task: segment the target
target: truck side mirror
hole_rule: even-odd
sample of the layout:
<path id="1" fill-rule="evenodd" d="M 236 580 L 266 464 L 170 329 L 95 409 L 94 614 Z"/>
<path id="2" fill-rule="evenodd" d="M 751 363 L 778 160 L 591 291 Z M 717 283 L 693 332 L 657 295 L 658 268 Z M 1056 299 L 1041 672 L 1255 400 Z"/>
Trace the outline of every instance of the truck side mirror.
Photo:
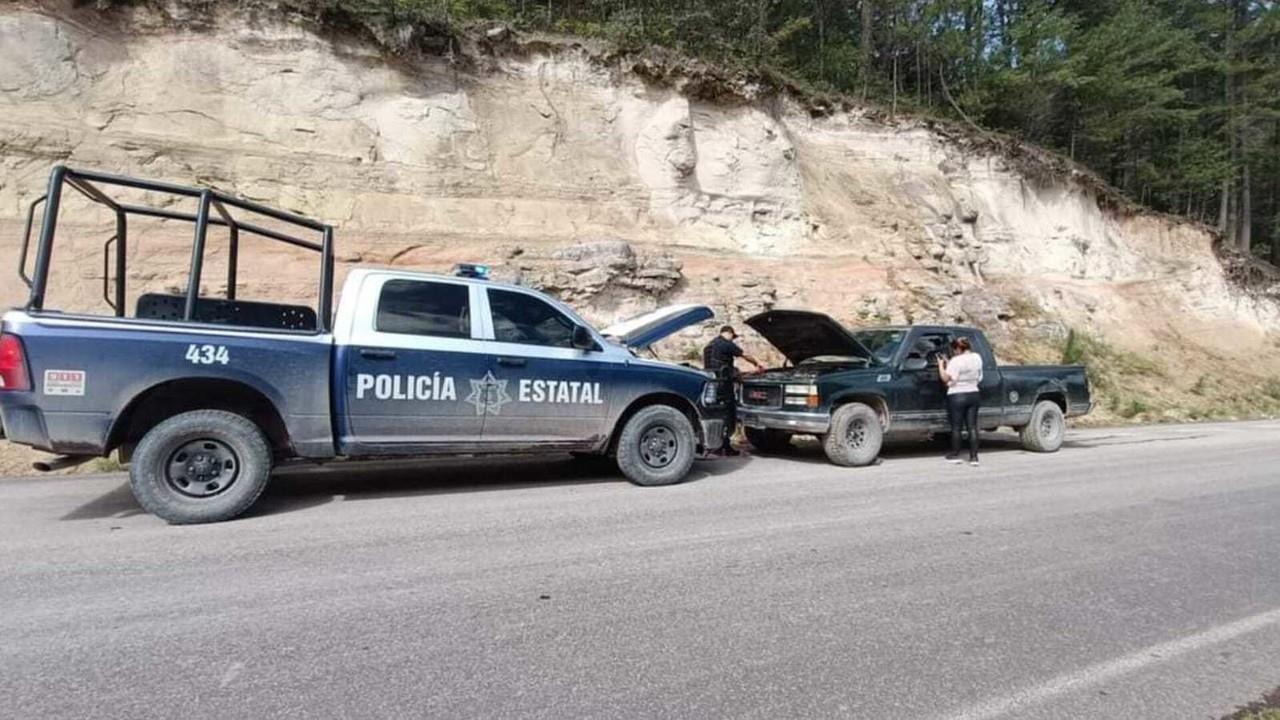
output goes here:
<path id="1" fill-rule="evenodd" d="M 926 358 L 915 356 L 909 356 L 904 362 L 902 367 L 903 371 L 916 372 L 925 370 L 928 366 L 928 362 Z"/>
<path id="2" fill-rule="evenodd" d="M 579 325 L 575 325 L 571 339 L 572 348 L 584 350 L 596 350 L 597 346 L 591 333 L 586 327 Z"/>

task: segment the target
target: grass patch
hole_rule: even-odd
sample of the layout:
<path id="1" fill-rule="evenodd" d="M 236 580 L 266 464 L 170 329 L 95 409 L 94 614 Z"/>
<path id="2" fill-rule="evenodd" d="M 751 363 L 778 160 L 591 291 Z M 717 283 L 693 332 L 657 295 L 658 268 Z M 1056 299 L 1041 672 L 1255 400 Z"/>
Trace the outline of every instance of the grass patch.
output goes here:
<path id="1" fill-rule="evenodd" d="M 95 473 L 108 473 L 123 472 L 127 467 L 120 462 L 117 455 L 114 453 L 106 457 L 96 458 L 87 463 L 86 468 L 88 472 Z"/>
<path id="2" fill-rule="evenodd" d="M 1013 315 L 1013 317 L 1026 320 L 1033 320 L 1041 318 L 1045 315 L 1044 310 L 1036 301 L 1021 294 L 1016 294 L 1008 300 L 1008 306 Z"/>
<path id="3" fill-rule="evenodd" d="M 1167 374 L 1159 364 L 1135 353 L 1116 348 L 1103 339 L 1074 329 L 1070 329 L 1061 349 L 1061 362 L 1067 365 L 1086 365 L 1093 386 L 1103 391 L 1125 387 L 1126 381 L 1138 378 L 1162 380 L 1167 378 Z"/>
<path id="4" fill-rule="evenodd" d="M 1072 328 L 1056 340 L 1015 335 L 1000 360 L 1012 364 L 1077 364 L 1085 366 L 1090 382 L 1095 408 L 1090 416 L 1078 422 L 1087 425 L 1115 423 L 1231 420 L 1280 416 L 1280 376 L 1263 381 L 1235 371 L 1219 372 L 1221 362 L 1211 362 L 1202 357 L 1177 356 L 1185 375 L 1173 375 L 1160 357 L 1144 355 L 1116 347 L 1104 338 Z"/>
<path id="5" fill-rule="evenodd" d="M 1143 414 L 1149 413 L 1151 409 L 1147 403 L 1139 399 L 1131 399 L 1121 408 L 1117 414 L 1126 419 L 1132 419 Z"/>
<path id="6" fill-rule="evenodd" d="M 1263 708 L 1265 709 L 1247 711 L 1242 714 L 1238 714 L 1230 716 L 1231 720 L 1280 720 L 1280 709 L 1272 708 Z"/>
<path id="7" fill-rule="evenodd" d="M 1209 394 L 1210 386 L 1210 378 L 1208 374 L 1201 374 L 1194 385 L 1190 388 L 1190 392 L 1195 395 L 1203 397 Z"/>
<path id="8" fill-rule="evenodd" d="M 1280 720 L 1280 687 L 1264 695 L 1262 699 L 1240 707 L 1234 712 L 1223 716 L 1220 720 Z"/>

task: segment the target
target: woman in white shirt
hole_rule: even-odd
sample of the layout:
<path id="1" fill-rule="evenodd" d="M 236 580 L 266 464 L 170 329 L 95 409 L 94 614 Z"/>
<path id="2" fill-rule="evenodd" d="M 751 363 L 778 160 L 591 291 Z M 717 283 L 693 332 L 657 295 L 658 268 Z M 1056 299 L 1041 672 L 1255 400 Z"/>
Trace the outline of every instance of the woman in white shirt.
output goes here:
<path id="1" fill-rule="evenodd" d="M 960 464 L 961 428 L 967 426 L 969 433 L 969 464 L 975 467 L 979 465 L 978 454 L 979 435 L 978 416 L 980 394 L 979 385 L 983 376 L 983 364 L 981 356 L 972 350 L 970 340 L 965 337 L 957 337 L 951 344 L 952 356 L 950 360 L 939 356 L 939 377 L 947 387 L 947 406 L 951 432 L 951 453 L 945 458 L 950 462 Z"/>

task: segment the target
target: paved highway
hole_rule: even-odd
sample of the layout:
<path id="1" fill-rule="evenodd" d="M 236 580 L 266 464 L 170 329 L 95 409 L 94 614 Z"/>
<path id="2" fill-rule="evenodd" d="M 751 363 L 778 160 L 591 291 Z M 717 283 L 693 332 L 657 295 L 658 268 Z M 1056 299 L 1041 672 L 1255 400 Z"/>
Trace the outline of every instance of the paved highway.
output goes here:
<path id="1" fill-rule="evenodd" d="M 423 471 L 326 472 L 281 476 L 252 516 L 215 526 L 170 527 L 138 510 L 121 475 L 0 479 L 0 718 L 534 717 L 775 718 L 1214 718 L 1280 684 L 1280 422 L 1075 431 L 1060 454 L 1023 454 L 1009 438 L 994 440 L 981 469 L 950 465 L 921 448 L 891 449 L 878 467 L 852 470 L 828 466 L 815 446 L 784 456 L 700 461 L 689 483 L 669 488 L 635 488 L 594 464 L 565 460 L 443 462 Z"/>

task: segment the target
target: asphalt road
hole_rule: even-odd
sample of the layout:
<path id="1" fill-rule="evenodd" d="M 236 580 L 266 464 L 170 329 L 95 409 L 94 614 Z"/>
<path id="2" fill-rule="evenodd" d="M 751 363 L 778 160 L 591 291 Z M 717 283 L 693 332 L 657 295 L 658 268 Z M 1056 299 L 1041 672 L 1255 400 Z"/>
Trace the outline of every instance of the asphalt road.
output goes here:
<path id="1" fill-rule="evenodd" d="M 455 462 L 413 472 L 334 472 L 279 478 L 253 515 L 222 525 L 172 528 L 139 511 L 121 475 L 0 480 L 0 718 L 536 717 L 1166 718 L 1214 718 L 1280 684 L 1280 422 L 1074 432 L 1057 455 L 1024 454 L 1009 439 L 991 442 L 982 469 L 946 465 L 931 449 L 890 450 L 878 467 L 852 470 L 827 466 L 815 446 L 789 455 L 698 462 L 691 483 L 665 488 L 634 488 L 597 465 L 575 461 Z"/>

